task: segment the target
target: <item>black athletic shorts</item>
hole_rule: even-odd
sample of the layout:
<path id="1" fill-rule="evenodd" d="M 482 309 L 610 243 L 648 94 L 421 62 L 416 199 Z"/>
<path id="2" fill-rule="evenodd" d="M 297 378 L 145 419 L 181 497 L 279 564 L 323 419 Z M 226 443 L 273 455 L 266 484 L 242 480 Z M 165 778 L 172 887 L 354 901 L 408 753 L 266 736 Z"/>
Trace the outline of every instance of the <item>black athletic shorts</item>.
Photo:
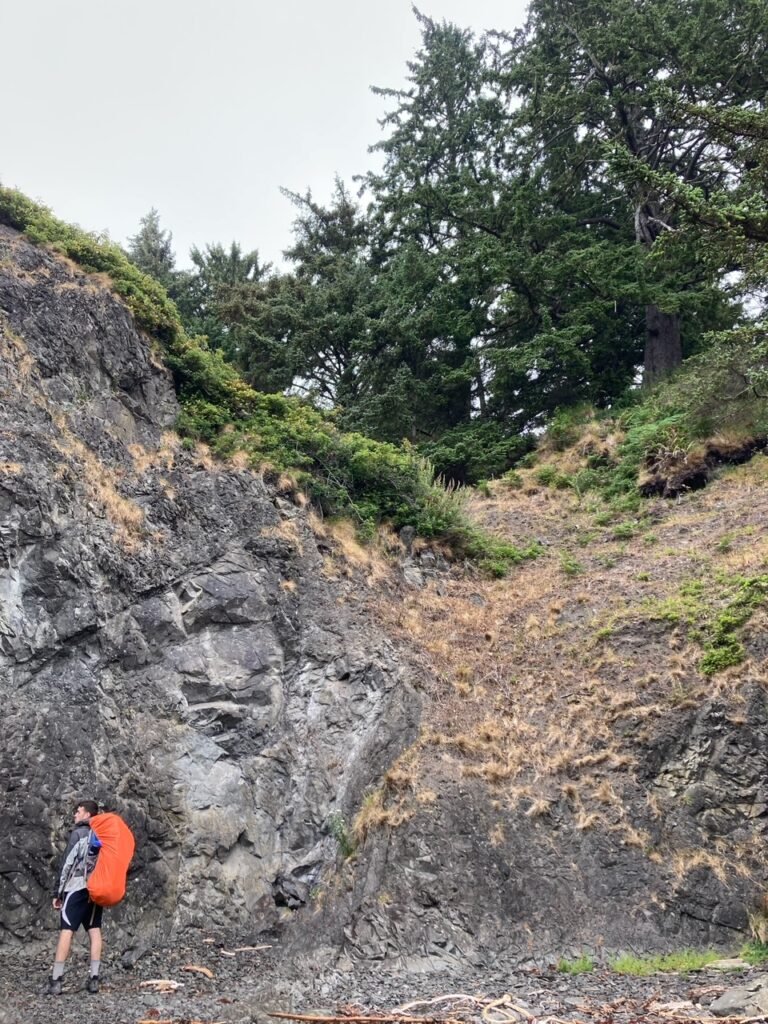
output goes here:
<path id="1" fill-rule="evenodd" d="M 90 900 L 88 891 L 86 888 L 65 893 L 61 912 L 61 930 L 69 930 L 76 932 L 81 925 L 87 931 L 93 928 L 101 928 L 103 908 Z"/>

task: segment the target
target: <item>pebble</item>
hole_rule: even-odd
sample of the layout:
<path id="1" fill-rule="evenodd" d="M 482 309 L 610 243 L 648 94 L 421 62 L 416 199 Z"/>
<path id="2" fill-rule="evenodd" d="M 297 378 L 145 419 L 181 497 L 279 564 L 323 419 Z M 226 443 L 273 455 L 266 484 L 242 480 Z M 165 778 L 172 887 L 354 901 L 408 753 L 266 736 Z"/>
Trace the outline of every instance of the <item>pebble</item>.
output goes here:
<path id="1" fill-rule="evenodd" d="M 566 977 L 551 965 L 522 967 L 512 961 L 479 967 L 459 962 L 449 970 L 409 972 L 394 963 L 351 963 L 344 957 L 337 967 L 313 957 L 286 956 L 277 946 L 260 953 L 247 952 L 225 959 L 222 948 L 200 940 L 197 944 L 146 950 L 135 960 L 108 951 L 102 973 L 102 991 L 96 997 L 86 994 L 87 961 L 84 949 L 77 949 L 65 978 L 64 995 L 54 998 L 43 994 L 50 966 L 50 951 L 30 955 L 21 949 L 0 953 L 0 1024 L 82 1024 L 83 1019 L 97 1018 L 110 1024 L 133 1024 L 142 1019 L 210 1022 L 225 1021 L 230 1024 L 274 1024 L 267 1011 L 286 1010 L 309 1013 L 355 1005 L 367 1011 L 389 1012 L 398 1005 L 458 993 L 490 999 L 507 996 L 512 1003 L 539 1018 L 554 1015 L 563 1020 L 593 1020 L 588 1011 L 613 1002 L 615 1024 L 631 1020 L 633 1002 L 639 1012 L 644 1004 L 681 1004 L 695 995 L 689 975 L 658 974 L 648 978 L 622 976 L 605 969 Z M 706 1008 L 722 989 L 723 972 L 713 971 L 708 979 L 704 971 L 694 975 Z M 152 978 L 168 978 L 183 982 L 183 988 L 169 994 L 149 993 L 139 983 Z M 472 1003 L 455 1001 L 450 1015 L 480 1021 L 480 1012 L 467 1012 Z M 214 979 L 181 971 L 188 964 L 207 966 L 214 972 Z M 422 1008 L 424 1015 L 448 1015 L 449 1002 Z M 730 985 L 742 983 L 751 970 L 746 968 L 727 977 Z"/>

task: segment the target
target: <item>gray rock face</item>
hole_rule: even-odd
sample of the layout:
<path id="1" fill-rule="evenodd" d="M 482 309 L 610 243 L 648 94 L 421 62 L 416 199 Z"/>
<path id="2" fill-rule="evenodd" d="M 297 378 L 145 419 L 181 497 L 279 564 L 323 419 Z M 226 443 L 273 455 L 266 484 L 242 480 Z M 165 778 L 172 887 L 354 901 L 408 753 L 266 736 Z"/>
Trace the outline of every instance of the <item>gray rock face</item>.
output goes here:
<path id="1" fill-rule="evenodd" d="M 413 972 L 506 957 L 739 943 L 746 935 L 748 910 L 766 888 L 763 836 L 768 815 L 768 704 L 763 684 L 750 691 L 736 721 L 717 699 L 671 717 L 633 750 L 636 769 L 621 781 L 629 832 L 579 827 L 565 794 L 539 816 L 512 809 L 477 779 L 461 777 L 460 767 L 435 760 L 432 798 L 396 827 L 374 830 L 352 864 L 341 861 L 338 842 L 367 793 L 416 734 L 421 706 L 390 646 L 348 591 L 324 577 L 322 558 L 303 511 L 270 491 L 258 474 L 214 463 L 203 450 L 187 450 L 171 431 L 178 411 L 170 379 L 123 306 L 98 282 L 0 226 L 0 798 L 0 945 L 25 941 L 57 925 L 48 900 L 75 799 L 93 796 L 124 814 L 138 836 L 137 856 L 126 901 L 110 918 L 132 945 L 126 960 L 138 960 L 153 937 L 197 927 L 253 935 L 284 926 L 297 952 L 319 963 L 327 953 L 400 963 Z M 444 570 L 432 554 L 411 552 L 403 570 L 404 586 L 422 590 L 428 577 Z"/>
<path id="2" fill-rule="evenodd" d="M 101 286 L 58 258 L 0 227 L 0 683 L 4 712 L 0 725 L 0 941 L 25 940 L 56 921 L 48 909 L 57 855 L 64 844 L 75 799 L 92 795 L 125 814 L 139 841 L 128 901 L 113 915 L 125 933 L 207 925 L 258 933 L 305 904 L 319 874 L 337 859 L 337 845 L 327 826 L 332 814 L 350 818 L 363 793 L 414 735 L 418 706 L 387 645 L 350 607 L 342 607 L 321 574 L 322 562 L 301 511 L 272 496 L 257 474 L 214 465 L 200 452 L 186 452 L 168 431 L 178 412 L 171 382 L 120 302 Z"/>

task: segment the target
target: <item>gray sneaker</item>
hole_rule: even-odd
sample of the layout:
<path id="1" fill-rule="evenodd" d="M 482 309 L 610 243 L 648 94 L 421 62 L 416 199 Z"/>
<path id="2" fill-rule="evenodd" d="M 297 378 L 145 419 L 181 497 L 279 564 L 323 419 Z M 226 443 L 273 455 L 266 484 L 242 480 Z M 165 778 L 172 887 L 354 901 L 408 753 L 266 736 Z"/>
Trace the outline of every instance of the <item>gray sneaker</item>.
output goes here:
<path id="1" fill-rule="evenodd" d="M 62 993 L 62 978 L 49 978 L 46 994 L 51 995 L 60 996 Z"/>
<path id="2" fill-rule="evenodd" d="M 100 985 L 98 976 L 93 975 L 89 977 L 87 984 L 87 991 L 92 994 L 98 993 Z"/>

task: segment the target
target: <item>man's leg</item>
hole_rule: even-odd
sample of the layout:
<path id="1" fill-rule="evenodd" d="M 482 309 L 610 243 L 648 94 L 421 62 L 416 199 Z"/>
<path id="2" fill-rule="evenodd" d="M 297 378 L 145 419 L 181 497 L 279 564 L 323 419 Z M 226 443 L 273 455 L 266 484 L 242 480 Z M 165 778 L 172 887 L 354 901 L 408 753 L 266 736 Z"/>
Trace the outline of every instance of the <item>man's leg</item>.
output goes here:
<path id="1" fill-rule="evenodd" d="M 88 992 L 96 994 L 99 990 L 99 976 L 103 943 L 101 927 L 102 915 L 102 908 L 90 903 L 90 913 L 88 921 L 88 932 L 90 947 L 90 962 L 89 979 L 87 985 Z"/>
<path id="2" fill-rule="evenodd" d="M 92 927 L 88 932 L 90 944 L 90 972 L 92 976 L 98 976 L 99 972 L 103 945 L 102 932 L 100 928 Z"/>
<path id="3" fill-rule="evenodd" d="M 68 929 L 62 929 L 60 932 L 55 954 L 55 965 L 60 964 L 62 969 L 61 973 L 63 973 L 63 966 L 70 952 L 73 938 L 73 931 Z"/>
<path id="4" fill-rule="evenodd" d="M 65 962 L 69 954 L 71 947 L 74 932 L 69 929 L 63 927 L 59 934 L 52 970 L 48 985 L 48 993 L 52 995 L 60 995 L 62 992 L 62 981 Z"/>

